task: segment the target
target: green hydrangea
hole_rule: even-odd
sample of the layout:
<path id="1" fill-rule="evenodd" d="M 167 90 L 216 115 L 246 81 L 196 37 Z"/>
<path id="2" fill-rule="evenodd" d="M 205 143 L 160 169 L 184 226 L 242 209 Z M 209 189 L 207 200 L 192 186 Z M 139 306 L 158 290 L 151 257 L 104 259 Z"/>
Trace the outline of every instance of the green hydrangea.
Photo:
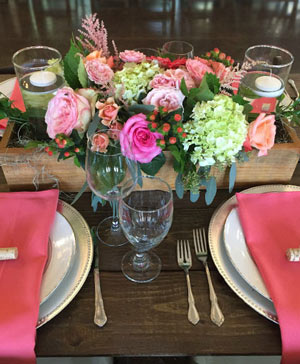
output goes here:
<path id="1" fill-rule="evenodd" d="M 187 135 L 183 143 L 186 152 L 191 146 L 191 159 L 194 164 L 199 163 L 200 166 L 208 166 L 216 164 L 229 165 L 235 161 L 235 155 L 241 150 L 247 134 L 247 122 L 243 113 L 243 106 L 236 103 L 229 97 L 225 95 L 217 95 L 213 100 L 205 102 L 198 102 L 195 106 L 191 115 L 192 119 L 184 125 L 184 129 Z"/>
<path id="2" fill-rule="evenodd" d="M 156 74 L 163 73 L 159 66 L 157 62 L 143 62 L 139 64 L 131 63 L 126 63 L 121 71 L 116 72 L 113 79 L 116 90 L 116 96 L 120 97 L 124 100 L 130 105 L 136 103 L 140 95 L 140 94 L 149 92 L 149 82 L 153 79 Z"/>

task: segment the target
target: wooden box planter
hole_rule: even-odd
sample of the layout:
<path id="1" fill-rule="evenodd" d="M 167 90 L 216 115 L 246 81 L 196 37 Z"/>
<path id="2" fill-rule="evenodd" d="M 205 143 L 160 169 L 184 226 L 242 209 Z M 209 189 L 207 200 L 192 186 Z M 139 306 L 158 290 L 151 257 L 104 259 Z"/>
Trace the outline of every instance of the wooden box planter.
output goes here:
<path id="1" fill-rule="evenodd" d="M 8 147 L 8 142 L 11 136 L 13 126 L 9 125 L 0 143 L 0 160 L 6 181 L 11 191 L 22 190 L 35 189 L 34 181 L 38 183 L 40 189 L 52 186 L 55 180 L 59 181 L 59 189 L 66 192 L 76 192 L 80 190 L 85 181 L 85 173 L 82 169 L 75 166 L 72 159 L 57 162 L 56 156 L 49 157 L 46 152 L 38 152 L 35 150 L 26 150 L 22 148 L 12 148 Z M 257 151 L 252 151 L 249 162 L 237 163 L 237 174 L 235 186 L 240 187 L 252 185 L 280 183 L 287 183 L 291 180 L 299 159 L 300 147 L 300 141 L 294 129 L 287 127 L 287 130 L 291 137 L 292 143 L 277 144 L 269 151 L 267 156 L 257 157 Z M 169 183 L 174 190 L 175 184 L 176 174 L 173 169 L 173 162 L 171 153 L 166 151 L 167 162 L 160 171 L 158 175 Z M 228 188 L 228 182 L 229 168 L 223 170 L 223 171 L 213 168 L 212 173 L 216 178 L 218 188 Z"/>

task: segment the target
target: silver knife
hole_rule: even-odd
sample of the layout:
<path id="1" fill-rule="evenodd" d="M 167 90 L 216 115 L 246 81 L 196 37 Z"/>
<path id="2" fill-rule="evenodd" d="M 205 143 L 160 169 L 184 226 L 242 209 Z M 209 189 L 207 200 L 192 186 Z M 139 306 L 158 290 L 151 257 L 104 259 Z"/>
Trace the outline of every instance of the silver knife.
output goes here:
<path id="1" fill-rule="evenodd" d="M 94 243 L 94 273 L 95 295 L 95 309 L 94 322 L 97 326 L 102 327 L 106 324 L 107 320 L 107 317 L 105 312 L 103 300 L 102 296 L 100 283 L 99 264 L 99 251 L 98 242 L 99 241 L 95 242 L 96 239 L 94 235 L 94 234 L 93 230 L 92 232 Z"/>

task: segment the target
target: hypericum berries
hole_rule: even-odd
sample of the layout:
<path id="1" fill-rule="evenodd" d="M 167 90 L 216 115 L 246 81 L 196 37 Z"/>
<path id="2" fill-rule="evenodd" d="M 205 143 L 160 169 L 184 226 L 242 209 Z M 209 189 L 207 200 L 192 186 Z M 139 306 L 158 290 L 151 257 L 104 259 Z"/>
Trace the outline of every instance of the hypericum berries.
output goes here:
<path id="1" fill-rule="evenodd" d="M 51 156 L 53 155 L 53 153 L 50 149 L 50 151 L 48 151 L 48 155 Z"/>
<path id="2" fill-rule="evenodd" d="M 220 53 L 219 56 L 220 59 L 223 60 L 226 58 L 226 54 L 224 53 Z"/>
<path id="3" fill-rule="evenodd" d="M 174 116 L 174 120 L 178 122 L 181 121 L 182 118 L 180 114 L 175 114 Z"/>
<path id="4" fill-rule="evenodd" d="M 77 153 L 81 150 L 77 147 L 74 149 L 75 153 Z"/>
<path id="5" fill-rule="evenodd" d="M 65 152 L 64 155 L 65 157 L 69 157 L 70 155 L 70 153 L 69 152 Z"/>
<path id="6" fill-rule="evenodd" d="M 50 149 L 49 149 L 48 145 L 47 148 L 46 146 L 44 150 L 46 150 L 44 151 L 48 153 Z"/>
<path id="7" fill-rule="evenodd" d="M 156 119 L 154 118 L 156 118 L 154 114 L 150 115 L 149 119 L 152 121 Z"/>
<path id="8" fill-rule="evenodd" d="M 151 125 L 152 128 L 155 129 L 159 126 L 158 125 L 156 122 L 152 122 Z"/>
<path id="9" fill-rule="evenodd" d="M 177 140 L 176 137 L 170 137 L 169 142 L 171 144 L 175 144 Z"/>
<path id="10" fill-rule="evenodd" d="M 184 132 L 182 135 L 183 138 L 186 138 L 187 137 L 187 133 Z"/>
<path id="11" fill-rule="evenodd" d="M 183 128 L 182 127 L 178 127 L 177 130 L 178 133 L 182 133 L 183 132 Z"/>
<path id="12" fill-rule="evenodd" d="M 167 133 L 170 129 L 171 127 L 169 123 L 164 123 L 163 126 L 163 131 Z"/>
<path id="13" fill-rule="evenodd" d="M 219 52 L 220 54 L 220 50 L 218 48 L 214 48 L 213 51 L 218 54 Z"/>

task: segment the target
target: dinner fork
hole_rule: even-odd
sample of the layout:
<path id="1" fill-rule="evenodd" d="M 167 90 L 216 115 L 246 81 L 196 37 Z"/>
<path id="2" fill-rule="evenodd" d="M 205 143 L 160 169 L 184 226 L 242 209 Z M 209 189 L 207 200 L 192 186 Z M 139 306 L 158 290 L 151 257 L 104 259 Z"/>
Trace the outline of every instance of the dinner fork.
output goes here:
<path id="1" fill-rule="evenodd" d="M 186 277 L 188 292 L 188 301 L 189 305 L 188 314 L 188 319 L 192 324 L 196 325 L 199 321 L 199 315 L 197 310 L 195 306 L 194 298 L 193 296 L 190 282 L 189 271 L 192 265 L 191 251 L 190 250 L 189 241 L 187 240 L 179 241 L 178 239 L 177 244 L 177 257 L 178 265 L 184 270 Z"/>
<path id="2" fill-rule="evenodd" d="M 205 229 L 201 228 L 202 229 L 193 229 L 193 233 L 195 252 L 197 257 L 203 264 L 205 268 L 206 273 L 209 287 L 209 295 L 211 303 L 211 312 L 210 317 L 212 322 L 219 326 L 223 324 L 224 320 L 224 316 L 219 306 L 216 294 L 213 286 L 209 269 L 207 262 L 208 251 L 207 248 L 207 243 Z"/>

